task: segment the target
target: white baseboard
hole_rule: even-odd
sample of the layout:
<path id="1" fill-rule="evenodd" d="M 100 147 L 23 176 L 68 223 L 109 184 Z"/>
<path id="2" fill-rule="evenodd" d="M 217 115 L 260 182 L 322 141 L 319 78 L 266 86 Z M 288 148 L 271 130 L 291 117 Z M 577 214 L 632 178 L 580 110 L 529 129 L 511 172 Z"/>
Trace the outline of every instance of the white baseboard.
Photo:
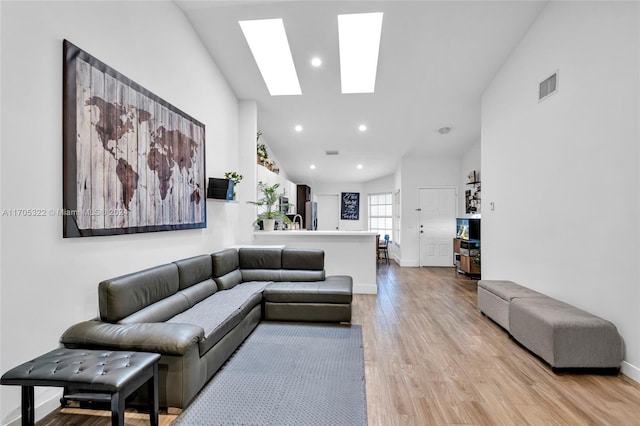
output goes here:
<path id="1" fill-rule="evenodd" d="M 399 263 L 401 267 L 419 267 L 419 263 L 417 259 L 400 259 Z"/>
<path id="2" fill-rule="evenodd" d="M 356 294 L 377 294 L 377 284 L 354 284 L 353 289 L 353 293 Z"/>
<path id="3" fill-rule="evenodd" d="M 640 368 L 637 367 L 625 361 L 622 362 L 621 371 L 622 373 L 631 379 L 639 383 L 640 383 Z"/>
<path id="4" fill-rule="evenodd" d="M 54 392 L 50 392 L 47 399 L 36 405 L 35 410 L 35 421 L 38 422 L 39 421 L 55 410 L 60 407 L 60 400 L 62 396 L 62 389 L 58 389 L 58 390 Z M 21 410 L 19 406 L 16 410 L 17 417 L 2 426 L 21 426 Z"/>

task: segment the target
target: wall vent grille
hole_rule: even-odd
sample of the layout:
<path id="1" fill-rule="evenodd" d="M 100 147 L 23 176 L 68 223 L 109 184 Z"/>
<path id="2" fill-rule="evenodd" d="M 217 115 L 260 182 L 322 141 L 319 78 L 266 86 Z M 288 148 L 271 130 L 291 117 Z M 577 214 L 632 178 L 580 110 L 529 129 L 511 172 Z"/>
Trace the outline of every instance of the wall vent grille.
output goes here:
<path id="1" fill-rule="evenodd" d="M 326 150 L 326 155 L 330 156 L 333 155 L 339 155 L 339 151 L 337 150 Z"/>
<path id="2" fill-rule="evenodd" d="M 542 81 L 539 85 L 539 101 L 541 101 L 556 93 L 558 90 L 558 73 L 557 71 Z"/>

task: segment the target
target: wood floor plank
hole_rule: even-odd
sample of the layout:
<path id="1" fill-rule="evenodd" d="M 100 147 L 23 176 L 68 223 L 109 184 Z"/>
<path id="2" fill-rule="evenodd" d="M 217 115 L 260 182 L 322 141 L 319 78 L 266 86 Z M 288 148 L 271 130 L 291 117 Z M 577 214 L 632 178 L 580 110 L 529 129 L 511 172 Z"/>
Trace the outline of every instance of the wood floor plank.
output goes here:
<path id="1" fill-rule="evenodd" d="M 352 323 L 362 325 L 367 393 L 368 422 L 370 426 L 441 425 L 640 425 L 640 385 L 621 374 L 608 376 L 567 372 L 555 372 L 544 362 L 511 339 L 506 331 L 479 312 L 477 308 L 477 282 L 457 273 L 451 268 L 401 268 L 392 261 L 390 265 L 379 263 L 377 274 L 379 295 L 354 295 Z M 94 426 L 111 424 L 107 412 L 100 414 L 90 410 L 74 410 L 58 410 L 39 422 L 39 426 L 65 425 Z M 147 425 L 148 421 L 144 413 L 134 413 L 127 410 L 126 426 Z M 179 413 L 160 413 L 161 426 L 169 426 Z"/>

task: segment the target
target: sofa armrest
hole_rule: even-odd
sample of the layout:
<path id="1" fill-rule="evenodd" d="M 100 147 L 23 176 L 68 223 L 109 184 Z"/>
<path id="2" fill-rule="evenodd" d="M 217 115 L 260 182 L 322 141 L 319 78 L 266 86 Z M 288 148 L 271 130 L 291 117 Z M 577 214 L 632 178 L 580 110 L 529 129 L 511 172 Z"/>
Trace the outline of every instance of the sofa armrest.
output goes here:
<path id="1" fill-rule="evenodd" d="M 204 330 L 200 327 L 191 324 L 171 323 L 147 323 L 115 324 L 91 320 L 76 324 L 67 329 L 60 338 L 60 342 L 67 347 L 76 348 L 104 348 L 151 352 L 159 353 L 165 355 L 185 355 L 189 349 L 204 339 Z"/>

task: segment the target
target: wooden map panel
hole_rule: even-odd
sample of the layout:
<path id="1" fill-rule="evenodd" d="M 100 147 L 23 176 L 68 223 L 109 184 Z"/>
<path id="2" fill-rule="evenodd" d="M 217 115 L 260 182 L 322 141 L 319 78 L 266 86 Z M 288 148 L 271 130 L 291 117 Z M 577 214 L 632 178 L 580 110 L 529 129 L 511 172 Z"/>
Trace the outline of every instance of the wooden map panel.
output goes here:
<path id="1" fill-rule="evenodd" d="M 206 228 L 205 153 L 205 129 L 204 125 L 72 44 L 64 40 L 64 168 L 63 207 L 64 237 L 76 237 L 199 228 Z"/>

